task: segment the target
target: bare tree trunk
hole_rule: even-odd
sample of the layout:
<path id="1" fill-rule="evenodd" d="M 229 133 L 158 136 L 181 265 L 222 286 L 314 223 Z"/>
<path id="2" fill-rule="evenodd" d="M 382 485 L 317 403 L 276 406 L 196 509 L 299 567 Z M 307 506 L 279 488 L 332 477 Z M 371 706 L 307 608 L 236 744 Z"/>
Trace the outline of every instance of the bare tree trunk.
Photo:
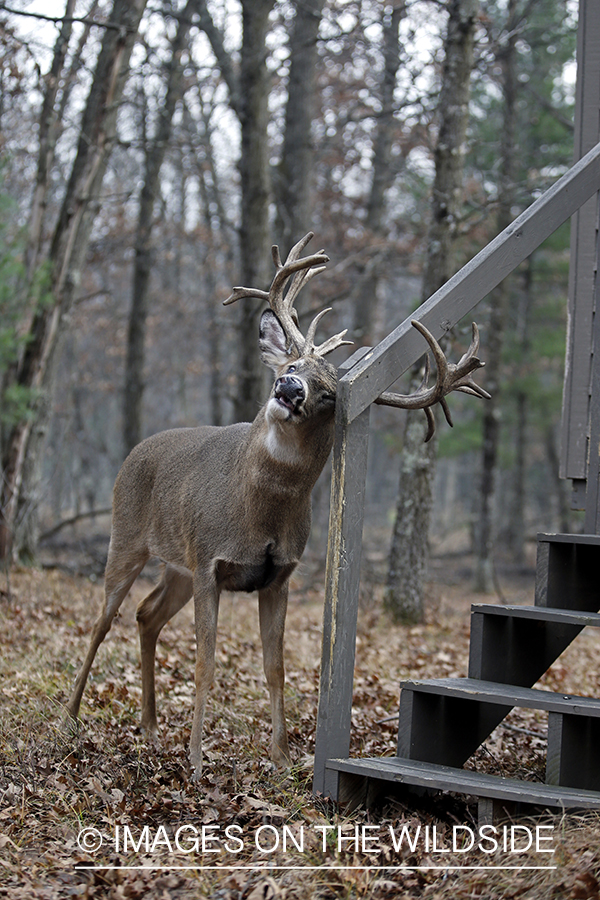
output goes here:
<path id="1" fill-rule="evenodd" d="M 30 287 L 37 266 L 40 250 L 42 230 L 49 186 L 49 178 L 54 159 L 56 143 L 59 133 L 60 120 L 56 108 L 56 101 L 72 31 L 72 20 L 76 0 L 67 0 L 64 17 L 54 49 L 53 59 L 50 70 L 45 80 L 46 88 L 39 121 L 39 149 L 36 182 L 29 216 L 26 255 L 26 287 Z"/>
<path id="2" fill-rule="evenodd" d="M 314 116 L 315 88 L 317 65 L 317 39 L 325 0 L 310 0 L 310 3 L 294 2 L 295 15 L 290 36 L 290 68 L 282 158 L 277 175 L 277 238 L 286 252 L 304 234 L 311 229 L 313 156 L 312 127 Z"/>
<path id="3" fill-rule="evenodd" d="M 482 465 L 478 522 L 475 533 L 476 541 L 476 556 L 474 589 L 480 592 L 492 592 L 494 588 L 493 554 L 494 540 L 494 506 L 500 433 L 500 418 L 501 364 L 509 297 L 509 279 L 505 279 L 490 296 L 490 309 L 487 332 L 486 387 L 492 398 L 485 403 L 483 422 Z M 508 35 L 498 60 L 502 66 L 502 84 L 504 104 L 503 125 L 501 140 L 501 168 L 497 230 L 501 231 L 512 222 L 512 207 L 515 190 L 516 122 L 516 97 L 517 93 L 516 60 L 516 44 L 519 32 L 511 25 L 515 20 L 516 0 L 509 0 L 507 24 Z"/>
<path id="4" fill-rule="evenodd" d="M 248 286 L 268 287 L 273 273 L 270 258 L 269 207 L 271 188 L 268 135 L 270 79 L 266 61 L 267 54 L 266 41 L 269 25 L 269 17 L 276 0 L 242 0 L 243 34 L 239 74 L 225 47 L 223 36 L 213 22 L 205 0 L 201 0 L 200 25 L 208 38 L 229 91 L 229 101 L 241 124 L 241 155 L 239 165 L 241 184 L 241 206 L 240 249 L 241 267 L 240 282 Z M 237 314 L 238 355 L 236 361 L 237 385 L 234 400 L 234 416 L 236 421 L 253 420 L 263 399 L 263 368 L 255 348 L 258 330 L 258 309 L 246 304 L 239 306 Z"/>
<path id="5" fill-rule="evenodd" d="M 138 33 L 139 23 L 146 4 L 144 0 L 114 0 L 110 20 L 120 28 L 106 28 L 98 58 L 95 73 L 82 119 L 80 139 L 49 253 L 52 303 L 41 303 L 34 316 L 25 354 L 16 376 L 19 385 L 37 393 L 39 400 L 29 416 L 14 427 L 8 441 L 3 467 L 0 531 L 0 558 L 6 558 L 12 549 L 17 552 L 23 549 L 16 528 L 22 513 L 28 517 L 36 507 L 35 490 L 60 342 L 73 301 L 99 200 L 99 194 L 116 133 L 117 112 L 128 71 L 129 58 Z M 35 551 L 35 530 L 29 549 Z"/>
<path id="6" fill-rule="evenodd" d="M 360 343 L 368 343 L 373 324 L 381 258 L 378 246 L 383 236 L 383 222 L 385 210 L 385 193 L 392 181 L 391 155 L 394 133 L 394 93 L 400 61 L 399 26 L 406 13 L 406 0 L 398 0 L 391 11 L 384 14 L 383 49 L 384 67 L 380 88 L 381 109 L 378 119 L 373 151 L 372 178 L 365 225 L 370 234 L 370 242 L 377 255 L 369 260 L 353 295 L 354 319 L 352 329 L 353 341 Z"/>
<path id="7" fill-rule="evenodd" d="M 210 101 L 206 102 L 199 84 L 198 97 L 202 127 L 202 137 L 198 130 L 198 122 L 195 122 L 188 107 L 184 104 L 184 114 L 189 132 L 198 134 L 203 153 L 196 155 L 198 184 L 203 207 L 205 228 L 208 236 L 204 264 L 208 301 L 207 309 L 210 374 L 209 394 L 211 414 L 210 420 L 213 425 L 224 425 L 224 387 L 222 341 L 223 326 L 220 321 L 219 305 L 214 302 L 218 280 L 217 273 L 220 265 L 225 274 L 225 281 L 233 280 L 235 249 L 235 232 L 226 214 L 222 188 L 212 146 L 213 132 L 212 117 L 214 110 Z"/>
<path id="8" fill-rule="evenodd" d="M 464 160 L 463 155 L 467 124 L 477 5 L 476 0 L 454 0 L 450 3 L 439 111 L 440 129 L 435 154 L 435 175 L 432 200 L 432 214 L 422 292 L 423 301 L 448 280 L 454 268 L 452 248 L 456 233 L 461 194 Z M 423 446 L 424 425 L 421 418 L 408 412 L 400 464 L 400 479 L 395 521 L 390 552 L 385 607 L 396 621 L 421 622 L 424 612 L 423 582 L 428 552 L 428 538 L 436 455 L 434 440 Z"/>
<path id="9" fill-rule="evenodd" d="M 241 156 L 239 166 L 242 188 L 240 242 L 242 284 L 267 288 L 272 276 L 272 264 L 270 256 L 269 208 L 270 190 L 269 146 L 267 132 L 269 117 L 268 102 L 270 83 L 266 60 L 266 39 L 269 23 L 269 15 L 274 5 L 274 0 L 242 0 L 243 38 L 241 57 L 240 85 Z M 263 399 L 263 367 L 255 350 L 258 331 L 258 309 L 246 304 L 238 304 L 238 359 L 236 367 L 238 375 L 234 406 L 236 421 L 252 421 Z"/>
<path id="10" fill-rule="evenodd" d="M 148 297 L 153 255 L 152 235 L 154 223 L 154 208 L 159 189 L 160 172 L 171 136 L 173 114 L 183 92 L 183 68 L 180 60 L 187 45 L 193 16 L 199 12 L 200 0 L 189 0 L 179 18 L 178 28 L 171 47 L 171 57 L 166 68 L 166 80 L 167 86 L 165 100 L 160 112 L 154 139 L 145 147 L 145 173 L 140 198 L 135 244 L 135 258 L 132 289 L 132 300 L 128 323 L 127 349 L 123 403 L 123 440 L 125 456 L 142 440 L 142 406 L 144 387 L 144 373 L 146 322 L 148 314 Z"/>

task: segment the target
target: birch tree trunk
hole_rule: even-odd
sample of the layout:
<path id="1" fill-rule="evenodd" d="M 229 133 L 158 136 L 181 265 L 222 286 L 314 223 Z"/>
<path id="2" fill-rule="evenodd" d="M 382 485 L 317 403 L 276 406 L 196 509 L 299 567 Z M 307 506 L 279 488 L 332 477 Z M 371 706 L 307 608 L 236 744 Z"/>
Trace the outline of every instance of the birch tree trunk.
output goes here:
<path id="1" fill-rule="evenodd" d="M 48 256 L 51 301 L 40 304 L 33 317 L 26 351 L 16 376 L 18 384 L 32 391 L 38 399 L 28 416 L 13 428 L 7 444 L 3 466 L 0 530 L 0 560 L 11 553 L 36 552 L 36 529 L 25 526 L 35 520 L 37 479 L 52 394 L 54 374 L 62 336 L 67 326 L 68 316 L 73 302 L 99 201 L 100 191 L 116 133 L 117 113 L 128 72 L 129 61 L 147 0 L 114 0 L 98 57 L 94 76 L 82 118 L 79 143 Z"/>
<path id="2" fill-rule="evenodd" d="M 464 161 L 464 146 L 466 134 L 477 8 L 477 0 L 453 0 L 450 4 L 439 106 L 440 127 L 435 154 L 435 175 L 432 200 L 432 214 L 422 292 L 423 302 L 449 279 L 455 267 L 451 248 L 455 239 L 461 196 Z M 396 621 L 415 622 L 422 621 L 424 609 L 423 583 L 428 553 L 428 539 L 436 455 L 435 439 L 423 445 L 424 427 L 421 412 L 408 412 L 400 461 L 400 480 L 389 562 L 385 607 Z"/>

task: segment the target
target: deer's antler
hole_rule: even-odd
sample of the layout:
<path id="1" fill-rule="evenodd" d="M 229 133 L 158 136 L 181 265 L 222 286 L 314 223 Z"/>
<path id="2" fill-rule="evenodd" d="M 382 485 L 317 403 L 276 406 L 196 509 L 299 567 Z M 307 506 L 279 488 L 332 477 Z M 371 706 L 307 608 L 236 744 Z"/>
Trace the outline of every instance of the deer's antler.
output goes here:
<path id="1" fill-rule="evenodd" d="M 428 423 L 428 429 L 425 439 L 426 443 L 432 438 L 435 430 L 435 420 L 430 407 L 439 402 L 449 425 L 454 425 L 444 396 L 456 390 L 490 400 L 490 394 L 474 382 L 471 373 L 485 365 L 476 355 L 479 348 L 479 332 L 476 324 L 472 322 L 472 339 L 469 348 L 456 364 L 449 363 L 439 344 L 428 329 L 416 319 L 410 323 L 423 335 L 430 347 L 436 362 L 437 376 L 435 384 L 429 387 L 428 383 L 430 370 L 429 357 L 427 357 L 424 377 L 419 387 L 415 392 L 406 395 L 390 392 L 384 392 L 374 402 L 378 404 L 408 409 L 424 409 Z"/>
<path id="2" fill-rule="evenodd" d="M 300 254 L 315 234 L 310 231 L 291 249 L 284 263 L 282 263 L 278 245 L 272 246 L 272 256 L 276 268 L 276 272 L 268 292 L 254 288 L 234 287 L 231 295 L 224 301 L 224 305 L 228 305 L 242 298 L 251 297 L 267 301 L 281 323 L 288 340 L 288 349 L 294 346 L 301 355 L 310 354 L 324 356 L 343 344 L 348 344 L 353 342 L 343 340 L 346 330 L 329 338 L 320 345 L 315 345 L 314 339 L 318 323 L 328 309 L 322 311 L 312 320 L 305 337 L 300 331 L 297 311 L 294 307 L 294 301 L 305 284 L 315 275 L 323 271 L 329 258 L 322 249 L 311 256 L 301 258 Z M 286 290 L 290 278 L 291 282 Z"/>

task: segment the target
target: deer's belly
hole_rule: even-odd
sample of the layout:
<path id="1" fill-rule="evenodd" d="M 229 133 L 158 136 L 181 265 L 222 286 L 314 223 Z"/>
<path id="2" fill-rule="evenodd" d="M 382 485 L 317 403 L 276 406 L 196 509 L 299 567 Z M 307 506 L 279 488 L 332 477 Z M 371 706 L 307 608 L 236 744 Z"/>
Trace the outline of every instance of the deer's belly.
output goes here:
<path id="1" fill-rule="evenodd" d="M 217 581 L 221 589 L 236 591 L 251 592 L 264 589 L 270 585 L 280 576 L 284 573 L 290 574 L 294 567 L 289 564 L 278 564 L 268 549 L 263 558 L 253 562 L 238 563 L 222 560 L 217 561 L 216 571 Z"/>

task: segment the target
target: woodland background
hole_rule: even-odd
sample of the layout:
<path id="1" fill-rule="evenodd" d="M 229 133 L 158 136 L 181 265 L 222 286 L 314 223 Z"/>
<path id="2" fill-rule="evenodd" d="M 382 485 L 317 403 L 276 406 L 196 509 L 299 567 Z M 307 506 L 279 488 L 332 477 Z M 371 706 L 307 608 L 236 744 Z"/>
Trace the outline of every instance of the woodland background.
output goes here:
<path id="1" fill-rule="evenodd" d="M 332 260 L 300 307 L 302 316 L 333 302 L 328 329 L 347 327 L 355 344 L 375 344 L 559 176 L 572 160 L 577 4 L 571 0 L 449 0 L 246 2 L 74 2 L 50 4 L 0 3 L 2 220 L 0 226 L 0 444 L 3 478 L 0 547 L 5 558 L 43 558 L 45 533 L 67 518 L 108 508 L 114 477 L 128 449 L 144 436 L 169 427 L 252 418 L 267 392 L 256 346 L 257 308 L 220 307 L 234 283 L 266 287 L 272 276 L 270 244 L 279 243 L 283 253 L 309 228 Z M 426 547 L 477 552 L 474 574 L 480 588 L 493 589 L 495 560 L 522 565 L 527 541 L 539 530 L 573 530 L 579 527 L 557 475 L 557 437 L 563 374 L 568 266 L 568 226 L 563 227 L 476 311 L 487 366 L 478 379 L 494 396 L 491 402 L 451 397 L 455 428 L 439 425 L 432 513 L 416 472 L 404 479 L 410 497 L 395 501 L 408 431 L 403 412 L 374 409 L 366 538 L 390 585 L 426 575 Z M 327 472 L 315 493 L 314 543 L 323 553 L 328 501 Z M 419 583 L 411 596 L 397 596 L 392 608 L 411 619 L 423 616 Z M 395 520 L 405 525 L 394 543 L 415 548 L 413 556 L 386 561 Z M 460 355 L 470 338 L 469 322 L 447 341 L 449 357 Z M 407 533 L 411 495 L 426 517 Z"/>
<path id="2" fill-rule="evenodd" d="M 156 656 L 160 736 L 153 746 L 139 733 L 139 668 L 133 603 L 126 603 L 97 659 L 76 735 L 66 734 L 60 720 L 101 599 L 112 483 L 131 444 L 162 428 L 252 418 L 268 389 L 257 355 L 257 307 L 221 307 L 234 284 L 267 287 L 272 275 L 270 245 L 278 242 L 283 253 L 309 229 L 332 260 L 302 300 L 301 318 L 332 303 L 328 334 L 347 326 L 356 345 L 376 343 L 567 169 L 572 159 L 577 5 L 573 0 L 104 0 L 0 0 L 0 451 L 1 455 L 0 544 L 0 896 L 12 898 L 220 898 L 224 900 L 451 897 L 599 898 L 600 832 L 597 814 L 553 816 L 556 869 L 508 871 L 503 853 L 484 861 L 498 865 L 480 872 L 481 853 L 447 857 L 453 871 L 431 871 L 432 854 L 384 851 L 379 873 L 351 868 L 366 861 L 353 853 L 308 853 L 257 859 L 251 849 L 233 861 L 253 868 L 212 873 L 201 854 L 139 856 L 140 863 L 179 865 L 181 870 L 80 870 L 80 865 L 123 863 L 108 845 L 93 857 L 76 843 L 82 826 L 108 833 L 124 821 L 134 829 L 240 823 L 248 832 L 262 824 L 339 824 L 350 835 L 357 823 L 436 828 L 445 836 L 456 822 L 474 824 L 472 807 L 451 795 L 421 806 L 392 799 L 383 809 L 349 814 L 311 792 L 320 651 L 329 472 L 316 486 L 311 544 L 290 585 L 286 695 L 293 768 L 276 774 L 266 759 L 270 730 L 254 599 L 227 595 L 222 601 L 215 682 L 207 715 L 206 765 L 201 783 L 191 783 L 188 759 L 195 645 L 190 609 L 183 609 L 161 634 Z M 476 311 L 486 366 L 477 376 L 494 398 L 450 397 L 456 427 L 438 423 L 437 440 L 423 449 L 424 417 L 374 407 L 352 717 L 352 755 L 394 754 L 401 679 L 466 675 L 470 602 L 493 590 L 515 603 L 533 602 L 533 535 L 581 528 L 558 476 L 557 441 L 564 361 L 569 229 L 565 225 Z M 540 711 L 514 710 L 467 764 L 483 772 L 543 780 L 547 722 Z M 588 629 L 543 677 L 540 687 L 600 697 L 599 636 Z M 471 337 L 467 321 L 445 340 L 448 356 L 456 360 Z M 147 593 L 151 567 L 131 590 L 135 601 Z M 531 867 L 549 862 L 530 852 L 518 861 Z M 275 871 L 292 861 L 305 871 Z"/>

